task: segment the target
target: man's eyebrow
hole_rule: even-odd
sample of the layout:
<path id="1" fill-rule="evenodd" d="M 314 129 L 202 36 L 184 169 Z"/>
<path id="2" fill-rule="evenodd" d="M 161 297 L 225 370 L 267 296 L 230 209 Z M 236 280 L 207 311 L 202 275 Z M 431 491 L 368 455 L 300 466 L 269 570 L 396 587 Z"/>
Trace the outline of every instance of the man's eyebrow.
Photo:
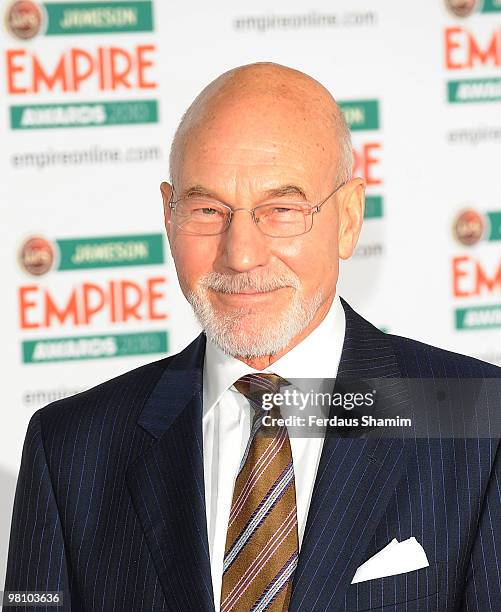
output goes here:
<path id="1" fill-rule="evenodd" d="M 264 193 L 265 197 L 268 198 L 290 196 L 298 196 L 305 200 L 307 199 L 305 192 L 301 187 L 293 184 L 288 184 L 267 190 Z M 197 184 L 189 187 L 184 190 L 179 194 L 179 198 L 202 197 L 214 199 L 219 199 L 217 195 L 213 192 L 201 185 Z"/>
<path id="2" fill-rule="evenodd" d="M 218 199 L 216 195 L 212 192 L 201 185 L 193 185 L 184 190 L 179 196 L 180 198 L 199 197 L 205 197 L 214 199 Z"/>
<path id="3" fill-rule="evenodd" d="M 296 185 L 291 184 L 287 184 L 277 188 L 271 189 L 266 192 L 267 197 L 279 197 L 293 195 L 298 196 L 305 200 L 307 199 L 305 192 L 302 188 Z"/>

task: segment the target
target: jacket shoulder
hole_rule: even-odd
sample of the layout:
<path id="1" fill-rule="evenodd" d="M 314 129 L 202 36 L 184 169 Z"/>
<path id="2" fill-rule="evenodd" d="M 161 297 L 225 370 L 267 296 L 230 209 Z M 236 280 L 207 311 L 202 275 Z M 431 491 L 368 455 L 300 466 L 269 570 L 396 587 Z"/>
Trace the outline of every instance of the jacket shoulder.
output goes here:
<path id="1" fill-rule="evenodd" d="M 346 318 L 346 334 L 350 336 L 351 342 L 351 351 L 350 360 L 357 361 L 353 354 L 362 351 L 366 360 L 370 358 L 365 356 L 370 353 L 375 359 L 379 351 L 385 351 L 386 355 L 390 353 L 395 356 L 401 375 L 407 378 L 501 378 L 501 368 L 489 363 L 468 356 L 443 349 L 409 338 L 385 333 L 373 325 L 354 310 L 342 297 L 341 299 Z"/>
<path id="2" fill-rule="evenodd" d="M 391 343 L 404 376 L 412 378 L 433 377 L 476 378 L 501 378 L 501 368 L 497 366 L 466 355 L 450 351 L 412 339 L 396 335 L 386 334 Z"/>
<path id="3" fill-rule="evenodd" d="M 63 440 L 71 439 L 76 442 L 80 439 L 93 437 L 107 431 L 111 428 L 124 431 L 130 428 L 131 432 L 146 401 L 162 374 L 169 365 L 175 356 L 171 356 L 143 365 L 95 386 L 78 394 L 55 401 L 40 409 L 35 414 L 40 420 L 40 425 L 43 438 L 45 444 L 56 445 Z"/>
<path id="4" fill-rule="evenodd" d="M 184 370 L 195 362 L 198 367 L 203 356 L 206 338 L 201 334 L 179 353 L 141 366 L 75 395 L 54 402 L 42 408 L 37 412 L 40 423 L 44 444 L 57 444 L 62 440 L 71 440 L 80 444 L 85 437 L 85 444 L 92 443 L 93 439 L 104 440 L 113 438 L 119 432 L 123 439 L 137 435 L 137 421 L 148 399 L 167 370 Z"/>

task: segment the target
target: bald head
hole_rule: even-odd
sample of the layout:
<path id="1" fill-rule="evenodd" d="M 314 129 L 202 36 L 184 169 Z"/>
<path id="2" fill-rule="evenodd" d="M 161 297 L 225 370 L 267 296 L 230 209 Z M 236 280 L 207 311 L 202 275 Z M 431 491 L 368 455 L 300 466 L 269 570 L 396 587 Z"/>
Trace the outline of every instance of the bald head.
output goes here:
<path id="1" fill-rule="evenodd" d="M 234 131 L 236 136 L 246 132 L 256 138 L 261 134 L 265 137 L 270 133 L 283 134 L 282 138 L 293 140 L 300 146 L 305 141 L 314 146 L 320 156 L 333 157 L 332 180 L 337 184 L 350 180 L 352 172 L 352 151 L 350 134 L 343 115 L 331 94 L 318 81 L 299 71 L 274 63 L 256 63 L 235 68 L 223 74 L 210 83 L 196 98 L 185 113 L 175 133 L 170 154 L 170 172 L 174 185 L 186 151 L 190 144 L 206 142 L 208 138 L 220 135 L 231 141 Z"/>

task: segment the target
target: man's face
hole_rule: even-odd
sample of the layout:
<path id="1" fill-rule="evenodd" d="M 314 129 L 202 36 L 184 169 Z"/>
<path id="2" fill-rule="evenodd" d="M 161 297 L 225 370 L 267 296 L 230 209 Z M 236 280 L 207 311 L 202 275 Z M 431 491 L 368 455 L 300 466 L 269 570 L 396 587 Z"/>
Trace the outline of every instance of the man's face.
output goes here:
<path id="1" fill-rule="evenodd" d="M 166 228 L 181 288 L 205 328 L 226 351 L 236 355 L 258 356 L 278 352 L 325 314 L 334 296 L 338 273 L 339 243 L 338 202 L 341 192 L 328 200 L 314 217 L 311 232 L 289 238 L 264 236 L 247 211 L 239 211 L 234 215 L 229 228 L 223 234 L 207 236 L 187 234 L 176 225 L 176 215 L 166 207 Z M 204 194 L 236 208 L 250 209 L 271 202 L 306 201 L 315 206 L 337 187 L 334 183 L 336 172 L 336 150 L 322 146 L 322 134 L 316 129 L 299 124 L 292 108 L 271 105 L 266 118 L 250 115 L 235 103 L 205 125 L 196 129 L 186 143 L 174 180 L 174 199 Z M 164 190 L 164 204 L 168 202 L 169 190 L 167 185 Z"/>

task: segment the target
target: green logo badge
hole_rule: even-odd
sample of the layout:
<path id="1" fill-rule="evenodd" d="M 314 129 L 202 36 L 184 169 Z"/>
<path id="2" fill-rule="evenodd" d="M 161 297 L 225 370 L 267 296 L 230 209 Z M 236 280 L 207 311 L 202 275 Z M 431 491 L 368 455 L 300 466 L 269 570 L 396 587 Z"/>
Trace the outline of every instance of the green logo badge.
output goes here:
<path id="1" fill-rule="evenodd" d="M 159 353 L 166 353 L 168 349 L 168 332 L 162 331 L 160 332 L 143 332 L 127 334 L 113 334 L 44 339 L 23 341 L 22 346 L 22 355 L 23 363 L 27 364 L 110 358 Z"/>
<path id="2" fill-rule="evenodd" d="M 158 122 L 158 109 L 156 100 L 133 101 L 72 103 L 56 104 L 18 105 L 10 107 L 10 120 L 11 128 L 15 130 L 45 129 L 52 128 L 85 127 L 97 127 L 130 124 L 145 124 Z"/>
<path id="3" fill-rule="evenodd" d="M 490 305 L 465 308 L 459 308 L 455 310 L 455 327 L 459 330 L 477 330 L 495 328 L 501 327 L 501 303 L 494 305 Z"/>
<path id="4" fill-rule="evenodd" d="M 349 101 L 342 101 L 338 103 L 344 115 L 347 123 L 351 131 L 368 130 L 376 130 L 380 128 L 379 113 L 379 105 L 378 100 L 351 100 Z"/>
<path id="5" fill-rule="evenodd" d="M 454 80 L 447 83 L 447 95 L 449 103 L 470 103 L 497 102 L 501 101 L 501 78 L 483 78 L 477 79 Z"/>

